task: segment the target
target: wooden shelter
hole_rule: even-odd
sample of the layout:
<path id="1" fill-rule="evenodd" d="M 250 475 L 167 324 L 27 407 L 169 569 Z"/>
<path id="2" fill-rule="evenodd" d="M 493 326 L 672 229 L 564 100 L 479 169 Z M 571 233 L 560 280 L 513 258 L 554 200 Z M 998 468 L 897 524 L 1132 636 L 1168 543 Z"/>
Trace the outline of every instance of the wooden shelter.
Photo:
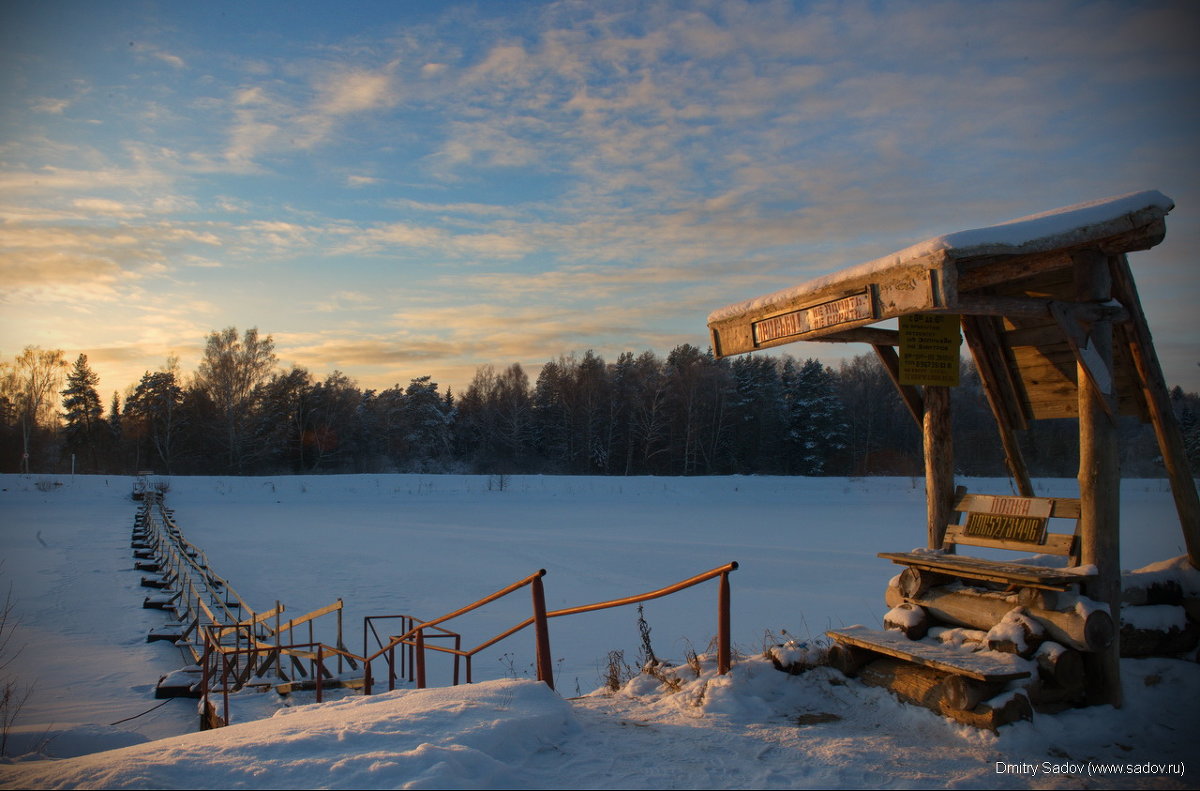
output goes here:
<path id="1" fill-rule="evenodd" d="M 1085 591 L 1093 599 L 1107 604 L 1118 626 L 1120 601 L 1118 414 L 1134 414 L 1153 424 L 1170 481 L 1191 565 L 1200 569 L 1200 504 L 1166 386 L 1126 254 L 1154 247 L 1165 237 L 1165 218 L 1175 204 L 1161 193 L 1149 191 L 1057 210 L 1000 225 L 937 237 L 860 266 L 715 311 L 708 320 L 715 355 L 722 357 L 798 341 L 861 342 L 872 345 L 924 435 L 928 547 L 940 550 L 956 506 L 948 372 L 956 378 L 960 327 L 973 357 L 996 421 L 1008 468 L 1021 496 L 1033 497 L 1032 485 L 1016 436 L 1034 419 L 1078 417 L 1080 438 L 1078 560 L 1096 570 Z M 1093 702 L 1121 701 L 1115 639 L 1088 670 Z M 873 326 L 897 318 L 899 330 Z"/>

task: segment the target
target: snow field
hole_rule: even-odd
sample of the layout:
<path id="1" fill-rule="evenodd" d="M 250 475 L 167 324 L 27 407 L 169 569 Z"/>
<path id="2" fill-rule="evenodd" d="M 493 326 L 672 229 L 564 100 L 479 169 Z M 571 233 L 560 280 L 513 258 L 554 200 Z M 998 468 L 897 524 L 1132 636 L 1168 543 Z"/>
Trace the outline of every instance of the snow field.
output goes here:
<path id="1" fill-rule="evenodd" d="M 671 694 L 649 676 L 638 677 L 615 695 L 592 695 L 570 702 L 527 679 L 533 659 L 532 634 L 522 633 L 479 655 L 473 686 L 390 693 L 310 707 L 264 695 L 263 719 L 196 735 L 194 701 L 177 700 L 117 727 L 108 724 L 151 708 L 156 678 L 181 664 L 175 648 L 143 642 L 148 627 L 163 623 L 163 613 L 145 609 L 128 542 L 134 511 L 128 478 L 76 478 L 42 492 L 36 477 L 0 477 L 0 533 L 5 579 L 17 595 L 23 648 L 12 668 L 36 687 L 23 717 L 25 734 L 58 734 L 46 751 L 65 759 L 0 766 L 0 785 L 7 787 L 863 787 L 1077 787 L 1079 776 L 999 773 L 996 761 L 1187 761 L 1200 729 L 1193 706 L 1200 688 L 1200 665 L 1172 660 L 1124 660 L 1127 706 L 1073 711 L 1002 729 L 999 737 L 960 726 L 819 668 L 797 677 L 779 673 L 759 656 L 766 630 L 805 639 L 835 625 L 878 624 L 884 613 L 883 590 L 896 568 L 874 553 L 917 546 L 923 538 L 924 500 L 920 482 L 911 479 L 673 478 L 565 478 L 513 476 L 501 492 L 487 476 L 342 476 L 282 478 L 174 478 L 166 499 L 183 531 L 249 602 L 264 610 L 280 598 L 294 616 L 342 598 L 346 601 L 346 641 L 358 652 L 363 614 L 408 613 L 428 618 L 449 611 L 544 567 L 548 607 L 559 608 L 652 590 L 733 560 L 733 640 L 745 656 L 727 678 L 678 667 L 679 689 Z M 609 650 L 621 649 L 632 664 L 639 644 L 634 607 L 551 621 L 551 639 L 559 694 L 569 697 L 597 689 Z M 1122 485 L 1123 566 L 1136 567 L 1183 552 L 1166 483 L 1130 480 Z M 689 645 L 702 654 L 716 626 L 716 584 L 712 582 L 645 606 L 656 654 L 681 664 Z M 453 626 L 475 645 L 530 613 L 528 595 L 519 594 Z M 1143 787 L 1188 787 L 1188 778 L 1159 775 L 1134 780 Z M 1073 495 L 1074 481 L 1039 481 L 1042 493 Z M 971 481 L 971 490 L 1004 493 L 1005 481 Z M 1100 787 L 1131 785 L 1124 777 L 1088 781 Z M 431 683 L 449 665 L 433 657 Z"/>

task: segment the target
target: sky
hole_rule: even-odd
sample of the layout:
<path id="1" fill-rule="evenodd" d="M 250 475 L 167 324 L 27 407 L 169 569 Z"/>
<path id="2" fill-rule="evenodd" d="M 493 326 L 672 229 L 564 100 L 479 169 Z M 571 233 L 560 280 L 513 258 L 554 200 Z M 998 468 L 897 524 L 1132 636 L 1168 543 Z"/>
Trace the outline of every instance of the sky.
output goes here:
<path id="1" fill-rule="evenodd" d="M 272 335 L 281 367 L 304 366 L 319 378 L 339 369 L 365 387 L 382 389 L 426 374 L 461 393 L 479 365 L 521 363 L 532 375 L 548 360 L 592 349 L 613 363 L 620 352 L 708 344 L 706 316 L 717 308 L 879 257 L 924 239 L 1094 199 L 1157 188 L 1175 201 L 1164 243 L 1131 259 L 1169 384 L 1200 391 L 1199 277 L 1192 252 L 1200 241 L 1198 6 L 1192 3 L 1070 2 L 392 2 L 180 3 L 145 1 L 0 3 L 0 359 L 10 360 L 28 344 L 87 354 L 106 399 L 177 356 L 184 372 L 195 371 L 209 333 L 231 326 Z M 772 352 L 828 360 L 867 348 L 797 343 Z"/>

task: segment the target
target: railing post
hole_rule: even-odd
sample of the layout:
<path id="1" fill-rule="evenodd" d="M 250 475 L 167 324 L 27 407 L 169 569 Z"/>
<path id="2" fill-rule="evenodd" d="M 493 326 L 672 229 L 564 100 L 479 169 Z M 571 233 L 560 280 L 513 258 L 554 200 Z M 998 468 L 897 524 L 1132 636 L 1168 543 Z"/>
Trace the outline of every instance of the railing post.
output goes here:
<path id="1" fill-rule="evenodd" d="M 275 645 L 276 653 L 275 657 L 276 673 L 277 677 L 282 677 L 281 664 L 282 666 L 280 649 L 281 641 L 280 629 L 281 623 L 281 617 L 279 601 L 275 600 Z"/>
<path id="2" fill-rule="evenodd" d="M 534 578 L 531 584 L 533 611 L 536 639 L 537 670 L 538 680 L 545 682 L 550 689 L 554 690 L 554 682 L 543 583 L 540 575 Z"/>
<path id="3" fill-rule="evenodd" d="M 372 681 L 371 663 L 367 658 L 365 651 L 364 654 L 364 680 L 363 693 L 365 697 L 371 695 Z"/>
<path id="4" fill-rule="evenodd" d="M 205 726 L 205 720 L 208 714 L 210 704 L 209 697 L 209 687 L 210 677 L 209 664 L 211 660 L 211 653 L 210 644 L 205 633 L 203 640 L 203 652 L 201 680 L 201 694 L 202 700 L 201 713 L 201 730 L 207 729 Z"/>
<path id="5" fill-rule="evenodd" d="M 425 659 L 425 650 L 423 628 L 417 630 L 415 642 L 415 657 L 416 687 L 423 690 L 426 686 Z"/>
<path id="6" fill-rule="evenodd" d="M 415 666 L 415 643 L 407 642 L 401 650 L 401 674 L 404 673 L 405 654 L 407 653 L 407 680 L 410 684 L 415 682 L 414 670 Z M 406 633 L 414 628 L 415 624 L 415 619 L 408 617 L 404 619 L 404 632 Z"/>
<path id="7" fill-rule="evenodd" d="M 226 727 L 230 724 L 229 686 L 228 681 L 228 663 L 226 655 L 223 651 L 221 654 L 222 674 L 223 710 L 223 717 Z"/>
<path id="8" fill-rule="evenodd" d="M 730 627 L 730 587 L 727 571 L 720 574 L 719 587 L 718 624 L 718 673 L 723 676 L 729 672 L 731 665 Z"/>
<path id="9" fill-rule="evenodd" d="M 316 677 L 315 684 L 316 702 L 319 703 L 323 702 L 322 690 L 323 662 L 323 645 L 318 644 L 316 654 L 316 662 L 315 673 Z"/>

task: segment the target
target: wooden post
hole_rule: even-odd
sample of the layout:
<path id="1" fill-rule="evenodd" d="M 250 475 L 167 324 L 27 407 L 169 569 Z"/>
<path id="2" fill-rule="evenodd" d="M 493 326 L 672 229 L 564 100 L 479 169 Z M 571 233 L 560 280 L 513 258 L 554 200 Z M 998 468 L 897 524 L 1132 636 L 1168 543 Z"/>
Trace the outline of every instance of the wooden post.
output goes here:
<path id="1" fill-rule="evenodd" d="M 540 575 L 534 577 L 531 583 L 532 598 L 536 645 L 537 669 L 538 679 L 546 683 L 552 690 L 555 689 L 547 619 L 543 584 Z"/>
<path id="2" fill-rule="evenodd" d="M 323 645 L 318 645 L 316 653 L 315 676 L 315 696 L 317 704 L 323 702 Z"/>
<path id="3" fill-rule="evenodd" d="M 730 613 L 731 595 L 728 572 L 720 574 L 719 583 L 718 628 L 718 675 L 724 675 L 729 672 L 732 662 L 730 634 Z"/>
<path id="4" fill-rule="evenodd" d="M 275 641 L 275 655 L 276 675 L 282 679 L 280 641 L 280 621 L 282 609 L 278 600 L 275 600 L 275 629 L 274 633 Z"/>
<path id="5" fill-rule="evenodd" d="M 926 482 L 928 547 L 935 549 L 941 548 L 946 528 L 953 512 L 954 481 L 950 391 L 949 387 L 929 385 L 924 388 L 924 400 L 923 441 Z"/>
<path id="6" fill-rule="evenodd" d="M 1110 413 L 1109 394 L 1099 390 L 1080 361 L 1077 366 L 1080 461 L 1078 476 L 1081 505 L 1079 526 L 1081 539 L 1081 564 L 1096 566 L 1099 575 L 1088 586 L 1088 597 L 1108 605 L 1114 623 L 1120 623 L 1120 548 L 1119 543 L 1120 473 L 1116 422 Z M 1111 646 L 1085 656 L 1088 672 L 1087 695 L 1090 703 L 1120 706 L 1122 701 L 1119 659 L 1119 635 L 1115 635 Z M 1106 302 L 1112 297 L 1112 284 L 1107 257 L 1099 251 L 1087 251 L 1074 256 L 1076 295 L 1081 302 Z M 1091 323 L 1087 338 L 1096 360 L 1113 371 L 1113 332 L 1111 320 L 1100 319 Z"/>
<path id="7" fill-rule="evenodd" d="M 423 629 L 418 629 L 415 636 L 415 657 L 416 689 L 422 689 L 426 688 L 425 658 L 426 658 Z"/>

